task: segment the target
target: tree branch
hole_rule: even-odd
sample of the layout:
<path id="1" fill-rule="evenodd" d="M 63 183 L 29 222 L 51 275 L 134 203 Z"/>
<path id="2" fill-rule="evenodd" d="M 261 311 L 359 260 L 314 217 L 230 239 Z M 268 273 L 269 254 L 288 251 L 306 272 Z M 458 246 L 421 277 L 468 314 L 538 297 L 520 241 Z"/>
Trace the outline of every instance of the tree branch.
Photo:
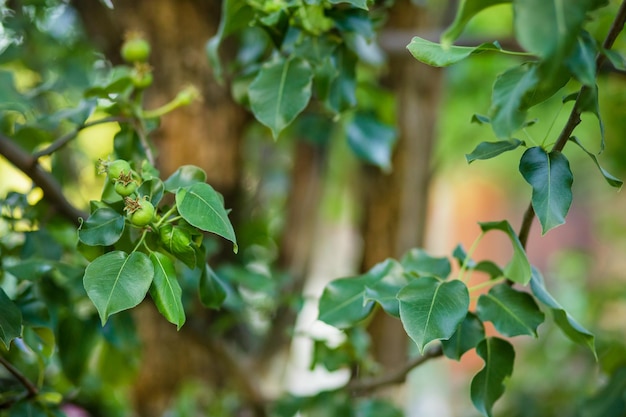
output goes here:
<path id="1" fill-rule="evenodd" d="M 84 218 L 89 217 L 87 213 L 75 207 L 66 199 L 60 186 L 50 173 L 44 170 L 38 162 L 36 158 L 26 152 L 17 145 L 9 138 L 0 133 L 0 155 L 4 156 L 6 159 L 32 179 L 35 184 L 41 188 L 47 201 L 48 201 L 57 209 L 60 214 L 73 223 L 78 226 L 80 217 Z"/>
<path id="2" fill-rule="evenodd" d="M 80 132 L 82 130 L 96 125 L 115 122 L 121 122 L 129 120 L 122 117 L 107 117 L 101 119 L 85 123 L 79 126 L 70 132 L 60 137 L 47 147 L 44 149 L 34 153 L 32 155 L 34 159 L 38 159 L 44 156 L 49 155 L 58 150 L 64 146 L 70 141 L 74 139 Z"/>
<path id="3" fill-rule="evenodd" d="M 38 394 L 38 390 L 36 386 L 24 375 L 16 368 L 2 356 L 0 356 L 0 363 L 6 368 L 8 372 L 12 375 L 24 386 L 28 393 L 27 398 L 31 398 L 36 396 Z"/>
<path id="4" fill-rule="evenodd" d="M 434 358 L 442 356 L 443 352 L 441 346 L 439 345 L 428 350 L 421 356 L 414 358 L 409 361 L 401 368 L 384 375 L 377 377 L 358 379 L 351 380 L 347 385 L 346 388 L 354 394 L 360 396 L 365 395 L 380 388 L 390 385 L 398 384 L 404 382 L 409 372 Z"/>
<path id="5" fill-rule="evenodd" d="M 584 85 L 579 92 L 573 108 L 565 125 L 551 151 L 551 152 L 563 150 L 575 128 L 581 123 L 581 112 L 580 108 L 581 102 L 590 87 Z M 609 30 L 602 45 L 603 50 L 610 50 L 618 36 L 622 31 L 626 22 L 626 0 L 623 1 Z M 518 234 L 521 244 L 525 248 L 535 215 L 531 202 L 526 211 Z M 606 57 L 602 51 L 596 56 L 596 68 L 598 71 L 606 59 Z"/>

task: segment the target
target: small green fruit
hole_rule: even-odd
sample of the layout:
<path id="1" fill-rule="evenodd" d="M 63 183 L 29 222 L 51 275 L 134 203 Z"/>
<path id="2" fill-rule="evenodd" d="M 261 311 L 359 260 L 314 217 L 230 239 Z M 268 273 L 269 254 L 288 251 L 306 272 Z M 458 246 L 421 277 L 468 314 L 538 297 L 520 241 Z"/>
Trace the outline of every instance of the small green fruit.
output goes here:
<path id="1" fill-rule="evenodd" d="M 150 44 L 145 40 L 141 38 L 130 38 L 123 43 L 121 50 L 121 55 L 124 60 L 129 63 L 140 62 L 145 62 L 148 60 L 151 50 Z"/>
<path id="2" fill-rule="evenodd" d="M 129 214 L 129 219 L 132 225 L 139 227 L 143 227 L 149 224 L 153 220 L 155 213 L 155 209 L 153 205 L 148 201 L 144 199 L 139 199 L 135 202 L 139 205 L 136 209 Z"/>
<path id="3" fill-rule="evenodd" d="M 137 183 L 134 179 L 129 182 L 121 181 L 117 181 L 115 185 L 115 189 L 116 193 L 123 197 L 129 196 L 135 192 L 137 188 Z"/>
<path id="4" fill-rule="evenodd" d="M 107 164 L 107 169 L 106 167 L 108 177 L 111 182 L 113 182 L 120 178 L 121 175 L 128 174 L 132 171 L 129 163 L 124 160 L 118 159 Z"/>

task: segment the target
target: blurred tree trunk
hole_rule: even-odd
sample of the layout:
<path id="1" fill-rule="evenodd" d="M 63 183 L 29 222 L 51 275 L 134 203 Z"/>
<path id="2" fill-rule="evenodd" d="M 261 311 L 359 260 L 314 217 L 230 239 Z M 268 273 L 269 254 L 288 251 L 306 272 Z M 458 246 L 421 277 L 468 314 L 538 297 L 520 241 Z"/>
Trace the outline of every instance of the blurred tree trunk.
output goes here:
<path id="1" fill-rule="evenodd" d="M 235 205 L 238 198 L 241 171 L 240 146 L 247 115 L 244 109 L 233 102 L 228 88 L 217 84 L 213 78 L 204 47 L 207 40 L 216 33 L 220 17 L 221 0 L 114 0 L 114 10 L 109 10 L 96 0 L 77 0 L 72 3 L 82 17 L 85 28 L 92 39 L 112 62 L 120 63 L 119 50 L 127 31 L 140 31 L 152 45 L 152 52 L 149 62 L 154 68 L 154 85 L 146 91 L 147 107 L 153 108 L 168 102 L 187 84 L 193 84 L 202 91 L 202 101 L 177 110 L 163 118 L 155 137 L 158 148 L 158 166 L 165 177 L 181 165 L 192 164 L 202 167 L 207 173 L 209 183 L 224 195 L 227 208 Z M 246 401 L 260 403 L 256 388 L 248 384 L 250 378 L 242 374 L 243 363 L 231 356 L 231 351 L 207 335 L 207 317 L 189 317 L 188 322 L 180 332 L 159 315 L 152 303 L 146 301 L 134 311 L 143 345 L 142 364 L 134 390 L 134 399 L 139 416 L 153 417 L 161 415 L 178 389 L 181 381 L 198 377 L 217 388 L 226 386 L 237 391 Z M 260 415 L 260 407 L 248 415 Z"/>
<path id="2" fill-rule="evenodd" d="M 442 71 L 419 63 L 404 48 L 400 50 L 389 50 L 388 73 L 384 83 L 394 92 L 396 98 L 398 130 L 399 136 L 393 159 L 393 170 L 391 174 L 386 174 L 375 168 L 367 167 L 364 173 L 364 200 L 365 214 L 363 224 L 364 247 L 363 266 L 365 270 L 389 257 L 399 258 L 410 248 L 423 245 L 426 223 L 427 201 L 431 171 L 431 153 L 434 140 L 438 106 L 441 90 Z M 369 327 L 375 358 L 387 369 L 397 369 L 405 363 L 407 356 L 407 337 L 399 320 L 380 312 L 374 318 Z M 396 38 L 404 33 L 424 32 L 433 29 L 433 16 L 428 16 L 425 10 L 416 7 L 408 1 L 398 1 L 391 10 L 386 30 Z M 400 42 L 396 39 L 389 43 L 406 45 L 411 40 L 408 38 Z"/>

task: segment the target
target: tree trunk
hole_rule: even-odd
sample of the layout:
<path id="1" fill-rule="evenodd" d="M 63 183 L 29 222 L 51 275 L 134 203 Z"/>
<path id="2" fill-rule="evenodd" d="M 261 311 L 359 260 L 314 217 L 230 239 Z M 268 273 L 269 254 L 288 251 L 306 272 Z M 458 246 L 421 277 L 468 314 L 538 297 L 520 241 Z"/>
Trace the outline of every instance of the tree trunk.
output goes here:
<path id="1" fill-rule="evenodd" d="M 393 157 L 393 172 L 387 175 L 375 168 L 365 168 L 364 193 L 365 216 L 363 224 L 364 247 L 363 268 L 367 269 L 389 257 L 400 257 L 409 249 L 423 244 L 426 219 L 427 201 L 431 171 L 431 152 L 434 140 L 437 111 L 441 88 L 442 74 L 440 70 L 418 63 L 405 51 L 399 53 L 390 51 L 389 70 L 385 83 L 395 94 L 397 101 L 399 139 Z M 379 312 L 369 326 L 375 358 L 386 369 L 397 369 L 407 360 L 407 337 L 399 320 Z M 397 3 L 391 10 L 388 27 L 395 32 L 426 30 L 432 29 L 425 11 L 418 9 L 407 1 Z M 405 39 L 404 46 L 411 40 Z"/>

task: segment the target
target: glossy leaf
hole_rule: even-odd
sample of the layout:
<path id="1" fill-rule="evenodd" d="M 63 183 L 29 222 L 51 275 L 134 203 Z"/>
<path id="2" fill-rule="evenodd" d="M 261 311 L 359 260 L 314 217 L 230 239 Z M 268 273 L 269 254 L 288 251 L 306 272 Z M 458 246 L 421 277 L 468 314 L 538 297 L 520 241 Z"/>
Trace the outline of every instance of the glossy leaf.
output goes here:
<path id="1" fill-rule="evenodd" d="M 175 324 L 179 330 L 185 322 L 185 314 L 182 302 L 182 290 L 177 280 L 177 275 L 172 260 L 166 255 L 156 252 L 150 252 L 150 260 L 154 268 L 154 278 L 149 289 L 150 294 L 159 312 L 170 322 Z"/>
<path id="2" fill-rule="evenodd" d="M 502 283 L 491 288 L 489 292 L 480 296 L 477 305 L 477 315 L 483 321 L 491 321 L 500 334 L 510 337 L 520 335 L 531 335 L 537 338 L 537 328 L 544 320 L 544 315 L 539 309 L 532 296 L 527 293 L 518 291 L 505 283 Z"/>
<path id="3" fill-rule="evenodd" d="M 271 129 L 274 137 L 277 138 L 280 132 L 293 121 L 296 116 L 306 107 L 311 97 L 313 72 L 309 64 L 300 58 L 280 58 L 263 66 L 254 80 L 250 85 L 248 91 L 251 108 L 257 120 Z"/>
<path id="4" fill-rule="evenodd" d="M 151 179 L 143 181 L 136 191 L 137 195 L 142 198 L 145 197 L 153 206 L 157 207 L 161 200 L 164 194 L 164 183 L 158 178 L 151 178 Z"/>
<path id="5" fill-rule="evenodd" d="M 546 233 L 551 229 L 566 222 L 564 221 L 572 201 L 571 187 L 573 182 L 573 176 L 570 170 L 568 159 L 561 153 L 556 151 L 548 153 L 541 147 L 531 147 L 524 153 L 520 161 L 519 169 L 523 177 L 532 187 L 532 206 L 542 226 L 542 234 Z"/>
<path id="6" fill-rule="evenodd" d="M 0 340 L 5 349 L 9 349 L 12 340 L 17 337 L 20 337 L 22 333 L 22 315 L 20 310 L 12 300 L 8 296 L 0 286 Z"/>
<path id="7" fill-rule="evenodd" d="M 485 337 L 485 332 L 483 323 L 477 316 L 470 312 L 467 315 L 450 339 L 442 341 L 442 349 L 445 356 L 451 359 L 460 360 L 460 359 L 464 353 L 476 347 Z"/>
<path id="8" fill-rule="evenodd" d="M 497 156 L 505 152 L 517 149 L 520 145 L 524 145 L 524 142 L 517 139 L 512 139 L 508 140 L 495 142 L 481 142 L 470 154 L 466 154 L 466 159 L 469 164 L 476 160 L 486 160 Z"/>
<path id="9" fill-rule="evenodd" d="M 445 47 L 440 44 L 436 43 L 430 41 L 416 36 L 417 37 L 413 37 L 407 48 L 412 55 L 419 61 L 435 67 L 445 67 L 456 63 L 472 55 L 478 54 L 487 51 L 503 51 L 498 43 L 484 43 L 476 47 L 454 46 Z"/>
<path id="10" fill-rule="evenodd" d="M 225 238 L 233 243 L 233 251 L 236 253 L 238 249 L 236 238 L 232 225 L 228 217 L 228 213 L 224 206 L 223 197 L 208 184 L 204 183 L 197 183 L 187 187 L 178 189 L 176 193 L 176 202 L 179 213 L 188 223 L 202 230 L 214 233 Z"/>
<path id="11" fill-rule="evenodd" d="M 493 230 L 499 230 L 505 233 L 511 241 L 513 248 L 513 255 L 511 260 L 505 267 L 503 272 L 506 277 L 514 282 L 525 285 L 531 280 L 531 267 L 525 252 L 517 235 L 508 222 L 509 221 L 501 221 L 499 222 L 491 222 L 479 223 L 482 231 L 487 232 Z"/>
<path id="12" fill-rule="evenodd" d="M 198 290 L 201 303 L 207 308 L 218 309 L 221 307 L 227 295 L 224 285 L 218 275 L 210 268 L 208 264 L 205 264 L 202 270 L 202 273 L 200 277 Z"/>
<path id="13" fill-rule="evenodd" d="M 450 275 L 451 269 L 450 261 L 445 257 L 433 257 L 423 250 L 418 248 L 414 248 L 405 253 L 400 262 L 405 269 L 406 272 L 415 274 L 419 276 L 432 276 L 445 279 Z"/>
<path id="14" fill-rule="evenodd" d="M 202 183 L 206 182 L 206 172 L 202 169 L 193 165 L 185 165 L 180 167 L 164 181 L 165 190 L 169 192 L 175 192 L 180 188 L 190 186 L 197 183 Z"/>
<path id="15" fill-rule="evenodd" d="M 595 346 L 595 336 L 578 323 L 553 297 L 548 291 L 545 286 L 543 277 L 537 269 L 533 268 L 531 283 L 531 289 L 534 295 L 537 299 L 551 310 L 554 320 L 557 325 L 569 339 L 579 344 L 587 346 L 597 357 Z"/>
<path id="16" fill-rule="evenodd" d="M 583 145 L 577 137 L 573 136 L 574 137 L 570 137 L 570 141 L 575 143 L 591 158 L 607 182 L 611 186 L 619 189 L 623 186 L 623 181 L 619 179 L 612 175 L 608 172 L 600 165 L 596 155 L 588 151 Z"/>
<path id="17" fill-rule="evenodd" d="M 134 252 L 130 255 L 120 251 L 114 251 L 101 256 L 87 266 L 83 279 L 84 287 L 99 313 L 102 325 L 106 322 L 110 315 L 136 306 L 145 298 L 154 276 L 154 268 L 147 255 L 139 252 Z"/>
<path id="18" fill-rule="evenodd" d="M 391 126 L 382 123 L 373 117 L 374 116 L 357 113 L 353 119 L 348 125 L 346 131 L 348 143 L 355 155 L 364 161 L 380 167 L 383 171 L 388 172 L 391 170 L 391 160 L 393 148 L 397 138 L 395 129 Z"/>
<path id="19" fill-rule="evenodd" d="M 598 97 L 598 88 L 595 84 L 585 89 L 581 90 L 579 99 L 577 102 L 578 110 L 581 112 L 587 112 L 595 115 L 598 121 L 601 137 L 600 149 L 604 151 L 605 145 L 605 133 L 604 124 L 600 113 Z"/>
<path id="20" fill-rule="evenodd" d="M 430 341 L 449 339 L 454 333 L 467 314 L 469 306 L 469 291 L 463 282 L 457 280 L 449 281 L 442 281 L 433 277 L 423 277 L 412 281 L 397 294 L 400 302 L 400 318 L 407 333 L 416 344 L 422 354 L 425 347 Z"/>
<path id="21" fill-rule="evenodd" d="M 78 232 L 79 239 L 84 243 L 91 246 L 107 246 L 112 245 L 119 240 L 123 233 L 125 225 L 125 219 L 123 215 L 108 207 L 103 207 L 95 210 L 89 217 L 89 218 L 80 225 Z"/>
<path id="22" fill-rule="evenodd" d="M 450 45 L 460 36 L 468 22 L 477 14 L 481 11 L 489 7 L 499 4 L 512 2 L 510 0 L 465 0 L 460 3 L 454 20 L 448 28 L 443 33 L 441 37 L 441 43 L 444 45 Z"/>
<path id="23" fill-rule="evenodd" d="M 366 318 L 371 312 L 375 304 L 373 301 L 366 301 L 364 296 L 365 292 L 366 279 L 358 277 L 348 277 L 335 280 L 329 283 L 325 288 L 319 301 L 319 320 L 336 327 L 340 329 L 350 327 Z"/>
<path id="24" fill-rule="evenodd" d="M 399 303 L 397 297 L 398 292 L 409 283 L 409 279 L 404 272 L 404 268 L 396 261 L 392 259 L 388 259 L 376 265 L 365 274 L 365 278 L 361 278 L 365 281 L 364 294 L 364 301 L 367 302 L 371 300 L 379 303 L 384 310 L 389 314 L 395 317 L 399 317 Z"/>
<path id="25" fill-rule="evenodd" d="M 317 90 L 321 90 L 320 98 L 328 109 L 333 112 L 338 114 L 356 106 L 356 88 L 357 84 L 356 75 L 356 66 L 358 59 L 355 53 L 345 46 L 339 46 L 324 65 L 325 76 L 326 80 L 323 84 L 324 88 Z M 316 76 L 316 83 L 319 77 Z"/>
<path id="26" fill-rule="evenodd" d="M 536 66 L 527 64 L 511 68 L 498 76 L 493 86 L 492 101 L 489 114 L 493 130 L 498 138 L 509 139 L 514 132 L 524 125 L 526 116 L 527 104 L 525 100 L 526 95 L 536 87 L 539 81 Z"/>
<path id="27" fill-rule="evenodd" d="M 564 2 L 559 0 L 518 0 L 513 2 L 514 12 L 514 25 L 516 37 L 522 47 L 542 58 L 564 59 L 575 41 L 585 19 L 587 11 L 592 7 L 590 0 L 577 0 Z"/>
<path id="28" fill-rule="evenodd" d="M 504 392 L 505 388 L 504 383 L 512 374 L 515 356 L 515 352 L 513 346 L 505 340 L 493 337 L 486 339 L 479 343 L 476 349 L 478 355 L 484 360 L 485 364 L 483 368 L 474 377 L 471 384 L 471 398 L 475 407 L 485 416 L 492 417 L 492 409 L 494 404 L 501 396 Z"/>

